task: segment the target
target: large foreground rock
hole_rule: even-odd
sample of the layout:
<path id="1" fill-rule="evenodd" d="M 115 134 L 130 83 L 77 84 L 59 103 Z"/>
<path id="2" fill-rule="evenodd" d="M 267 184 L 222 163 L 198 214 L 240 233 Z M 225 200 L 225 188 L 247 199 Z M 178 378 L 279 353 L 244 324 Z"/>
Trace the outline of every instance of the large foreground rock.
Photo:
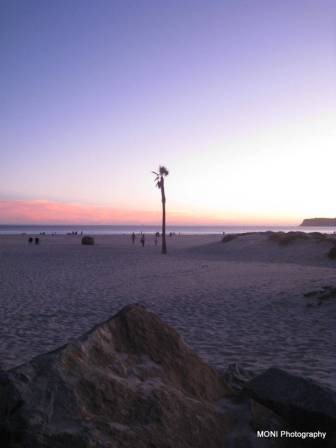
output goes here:
<path id="1" fill-rule="evenodd" d="M 255 400 L 275 412 L 286 420 L 294 428 L 307 431 L 326 431 L 328 434 L 328 442 L 331 443 L 331 439 L 334 440 L 336 431 L 336 396 L 335 392 L 321 386 L 313 381 L 290 374 L 277 368 L 271 368 L 254 378 L 245 385 L 245 391 Z"/>
<path id="2" fill-rule="evenodd" d="M 227 413 L 219 411 L 217 401 L 230 394 L 228 388 L 217 372 L 209 367 L 185 345 L 174 329 L 165 324 L 155 315 L 147 311 L 141 305 L 132 305 L 125 308 L 111 319 L 74 341 L 53 352 L 36 357 L 30 362 L 1 374 L 0 383 L 0 446 L 12 448 L 82 448 L 135 447 L 140 448 L 225 447 L 232 424 Z"/>

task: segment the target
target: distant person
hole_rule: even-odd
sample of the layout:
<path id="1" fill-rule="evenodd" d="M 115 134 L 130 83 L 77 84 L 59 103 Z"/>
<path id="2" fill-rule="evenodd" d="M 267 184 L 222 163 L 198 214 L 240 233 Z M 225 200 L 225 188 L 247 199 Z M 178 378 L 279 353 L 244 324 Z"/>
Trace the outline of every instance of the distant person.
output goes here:
<path id="1" fill-rule="evenodd" d="M 136 236 L 134 232 L 133 232 L 131 236 L 132 242 L 134 245 L 136 238 Z"/>
<path id="2" fill-rule="evenodd" d="M 143 234 L 142 233 L 140 241 L 143 248 L 145 245 L 145 235 Z"/>
<path id="3" fill-rule="evenodd" d="M 158 236 L 156 232 L 155 237 L 155 241 L 154 239 L 155 243 L 155 246 L 159 245 L 158 244 Z"/>
<path id="4" fill-rule="evenodd" d="M 35 239 L 35 244 L 38 245 L 40 240 L 37 236 Z"/>
<path id="5" fill-rule="evenodd" d="M 31 237 L 29 237 L 28 240 L 29 243 L 33 243 L 33 238 Z"/>

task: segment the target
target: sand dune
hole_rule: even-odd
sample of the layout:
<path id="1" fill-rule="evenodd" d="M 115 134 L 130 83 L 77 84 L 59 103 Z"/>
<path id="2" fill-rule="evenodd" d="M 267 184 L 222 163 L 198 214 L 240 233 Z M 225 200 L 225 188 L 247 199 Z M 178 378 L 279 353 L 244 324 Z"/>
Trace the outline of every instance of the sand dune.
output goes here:
<path id="1" fill-rule="evenodd" d="M 334 246 L 336 240 L 332 234 L 321 238 L 318 234 L 303 234 L 304 240 L 301 236 L 301 231 L 298 238 L 293 237 L 293 241 L 282 243 L 281 240 L 282 232 L 264 232 L 250 234 L 232 235 L 233 240 L 223 243 L 217 241 L 209 244 L 191 248 L 190 253 L 204 257 L 210 257 L 225 260 L 252 262 L 258 262 L 293 263 L 303 265 L 311 265 L 331 267 L 335 266 L 335 263 L 327 257 L 328 252 Z"/>
<path id="2" fill-rule="evenodd" d="M 320 304 L 316 297 L 306 298 L 302 294 L 328 285 L 336 286 L 335 263 L 326 257 L 332 242 L 297 241 L 287 246 L 281 246 L 264 235 L 247 235 L 225 244 L 221 243 L 221 237 L 216 235 L 198 236 L 168 237 L 169 255 L 162 256 L 152 237 L 148 237 L 145 248 L 131 244 L 129 236 L 97 236 L 95 246 L 81 246 L 79 237 L 71 236 L 42 237 L 40 246 L 28 245 L 26 236 L 0 237 L 0 362 L 3 368 L 9 368 L 30 359 L 34 355 L 53 349 L 89 329 L 92 325 L 104 320 L 128 303 L 141 302 L 176 327 L 190 345 L 213 366 L 224 368 L 233 363 L 258 372 L 270 366 L 278 366 L 294 373 L 313 378 L 336 389 L 335 371 L 336 361 L 332 355 L 335 348 L 336 300 L 330 299 Z"/>

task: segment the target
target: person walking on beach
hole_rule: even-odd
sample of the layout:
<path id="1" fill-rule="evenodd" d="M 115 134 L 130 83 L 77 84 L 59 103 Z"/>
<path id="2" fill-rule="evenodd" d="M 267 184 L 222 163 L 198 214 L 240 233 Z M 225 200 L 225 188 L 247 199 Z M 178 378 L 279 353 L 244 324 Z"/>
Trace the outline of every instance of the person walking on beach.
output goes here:
<path id="1" fill-rule="evenodd" d="M 145 236 L 143 233 L 141 236 L 141 241 L 140 239 L 142 246 L 143 248 L 145 244 Z"/>
<path id="2" fill-rule="evenodd" d="M 155 246 L 159 245 L 158 244 L 158 236 L 156 232 L 155 237 Z"/>
<path id="3" fill-rule="evenodd" d="M 134 232 L 133 232 L 131 236 L 132 242 L 134 245 L 136 238 L 136 236 Z"/>

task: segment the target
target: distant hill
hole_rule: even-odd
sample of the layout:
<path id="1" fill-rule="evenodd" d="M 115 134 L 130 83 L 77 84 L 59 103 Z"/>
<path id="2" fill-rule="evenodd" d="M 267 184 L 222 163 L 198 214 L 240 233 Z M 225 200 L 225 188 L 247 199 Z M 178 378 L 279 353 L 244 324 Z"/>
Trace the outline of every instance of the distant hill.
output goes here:
<path id="1" fill-rule="evenodd" d="M 311 218 L 309 219 L 304 219 L 300 226 L 318 226 L 322 227 L 325 226 L 335 226 L 336 228 L 336 218 Z"/>

